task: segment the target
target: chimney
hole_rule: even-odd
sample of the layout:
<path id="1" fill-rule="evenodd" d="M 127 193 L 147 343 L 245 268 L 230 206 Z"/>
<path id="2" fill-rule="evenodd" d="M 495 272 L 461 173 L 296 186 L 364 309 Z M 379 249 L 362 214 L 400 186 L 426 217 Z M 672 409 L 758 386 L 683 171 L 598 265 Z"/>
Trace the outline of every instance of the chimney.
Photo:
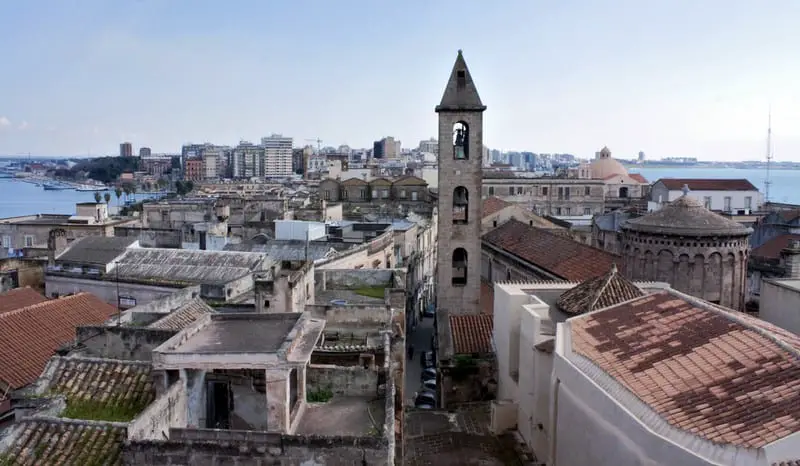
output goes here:
<path id="1" fill-rule="evenodd" d="M 784 278 L 796 279 L 800 279 L 800 240 L 796 239 L 790 239 L 788 246 L 781 251 L 781 255 L 783 259 L 784 267 Z"/>

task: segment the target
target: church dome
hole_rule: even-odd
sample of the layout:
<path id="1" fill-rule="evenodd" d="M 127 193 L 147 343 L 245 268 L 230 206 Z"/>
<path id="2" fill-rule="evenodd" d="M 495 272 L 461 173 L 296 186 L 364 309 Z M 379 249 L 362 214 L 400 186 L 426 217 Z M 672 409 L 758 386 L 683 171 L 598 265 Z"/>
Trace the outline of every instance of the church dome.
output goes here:
<path id="1" fill-rule="evenodd" d="M 601 151 L 596 153 L 596 158 L 590 164 L 592 172 L 592 177 L 596 179 L 604 179 L 613 175 L 628 175 L 627 169 L 619 162 L 611 157 L 611 152 L 606 145 Z"/>
<path id="2" fill-rule="evenodd" d="M 688 195 L 688 189 L 685 189 L 686 194 L 666 205 L 659 210 L 644 216 L 629 220 L 621 226 L 625 230 L 645 233 L 682 236 L 702 237 L 715 236 L 730 236 L 749 235 L 753 230 L 737 222 L 722 216 L 707 209 L 698 201 Z"/>

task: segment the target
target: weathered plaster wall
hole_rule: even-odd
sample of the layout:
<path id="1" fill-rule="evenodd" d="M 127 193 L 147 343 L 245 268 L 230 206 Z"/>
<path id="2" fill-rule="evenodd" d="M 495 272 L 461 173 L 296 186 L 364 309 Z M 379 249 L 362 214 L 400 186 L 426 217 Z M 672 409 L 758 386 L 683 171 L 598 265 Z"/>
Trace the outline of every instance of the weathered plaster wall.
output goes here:
<path id="1" fill-rule="evenodd" d="M 325 290 L 336 289 L 354 289 L 366 287 L 385 286 L 391 286 L 394 272 L 392 269 L 359 269 L 355 270 L 351 269 L 336 270 L 330 269 L 320 269 L 315 274 L 315 282 Z"/>
<path id="2" fill-rule="evenodd" d="M 358 329 L 371 329 L 382 328 L 388 325 L 392 317 L 392 309 L 385 305 L 346 305 L 342 306 L 322 305 L 309 305 L 305 308 L 315 317 L 325 318 L 326 322 L 326 330 L 351 332 Z"/>
<path id="3" fill-rule="evenodd" d="M 176 381 L 166 392 L 160 396 L 132 421 L 128 428 L 128 440 L 157 440 L 166 438 L 170 428 L 187 427 L 187 397 L 182 383 Z"/>
<path id="4" fill-rule="evenodd" d="M 82 279 L 80 278 L 45 274 L 45 288 L 46 296 L 52 297 L 56 294 L 62 296 L 72 293 L 89 292 L 110 304 L 116 306 L 118 302 L 118 297 L 134 298 L 136 305 L 145 304 L 174 293 L 177 288 L 119 282 L 106 280 Z"/>
<path id="5" fill-rule="evenodd" d="M 365 369 L 358 366 L 343 367 L 330 365 L 309 365 L 306 374 L 307 391 L 311 392 L 322 389 L 329 389 L 334 395 L 345 396 L 376 396 L 378 384 L 378 371 L 370 369 Z"/>
<path id="6" fill-rule="evenodd" d="M 152 350 L 174 335 L 175 331 L 135 327 L 115 326 L 111 327 L 97 326 L 82 326 L 76 328 L 76 341 L 79 345 L 80 351 L 89 356 L 115 359 L 151 361 Z"/>

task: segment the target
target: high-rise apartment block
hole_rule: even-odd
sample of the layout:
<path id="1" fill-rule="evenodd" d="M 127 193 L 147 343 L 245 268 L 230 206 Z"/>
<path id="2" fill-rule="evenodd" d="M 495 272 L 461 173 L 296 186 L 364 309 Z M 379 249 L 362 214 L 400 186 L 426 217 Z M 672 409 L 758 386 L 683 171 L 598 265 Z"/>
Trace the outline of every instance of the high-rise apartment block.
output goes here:
<path id="1" fill-rule="evenodd" d="M 120 157 L 132 157 L 133 153 L 133 150 L 132 143 L 128 142 L 124 142 L 120 144 Z"/>
<path id="2" fill-rule="evenodd" d="M 139 151 L 139 157 L 147 157 L 151 156 L 151 149 L 148 147 L 141 147 Z"/>
<path id="3" fill-rule="evenodd" d="M 269 177 L 289 177 L 293 175 L 292 166 L 292 149 L 293 139 L 279 134 L 274 134 L 270 136 L 262 138 L 261 145 L 264 150 L 264 174 L 260 176 Z"/>
<path id="4" fill-rule="evenodd" d="M 396 141 L 393 137 L 390 136 L 374 142 L 373 147 L 373 158 L 384 159 L 390 159 L 399 158 L 401 151 L 401 145 L 400 141 Z"/>

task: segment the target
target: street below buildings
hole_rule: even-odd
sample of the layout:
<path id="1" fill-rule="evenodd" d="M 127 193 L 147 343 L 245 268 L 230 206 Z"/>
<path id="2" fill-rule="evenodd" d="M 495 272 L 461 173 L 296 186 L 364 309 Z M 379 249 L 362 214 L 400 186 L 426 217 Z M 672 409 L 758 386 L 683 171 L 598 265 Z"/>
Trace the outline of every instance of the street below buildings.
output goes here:
<path id="1" fill-rule="evenodd" d="M 434 334 L 434 320 L 431 316 L 423 319 L 416 327 L 416 329 L 408 333 L 406 341 L 405 389 L 406 405 L 413 406 L 414 402 L 414 396 L 421 388 L 420 378 L 422 369 L 422 354 L 427 351 L 431 351 L 431 341 Z M 413 356 L 409 357 L 408 347 L 414 347 Z"/>

